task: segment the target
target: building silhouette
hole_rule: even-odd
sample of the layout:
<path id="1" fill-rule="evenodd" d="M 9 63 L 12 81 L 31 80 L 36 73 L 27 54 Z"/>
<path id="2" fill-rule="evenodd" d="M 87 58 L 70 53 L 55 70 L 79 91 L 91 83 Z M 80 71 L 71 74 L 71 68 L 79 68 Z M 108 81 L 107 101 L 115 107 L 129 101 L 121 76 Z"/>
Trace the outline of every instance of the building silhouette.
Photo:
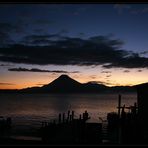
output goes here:
<path id="1" fill-rule="evenodd" d="M 143 141 L 144 143 L 148 143 L 148 83 L 142 83 L 144 84 L 137 85 L 135 86 L 137 90 L 137 95 L 138 111 L 138 118 L 140 127 L 139 127 L 141 131 L 141 136 L 143 137 Z"/>

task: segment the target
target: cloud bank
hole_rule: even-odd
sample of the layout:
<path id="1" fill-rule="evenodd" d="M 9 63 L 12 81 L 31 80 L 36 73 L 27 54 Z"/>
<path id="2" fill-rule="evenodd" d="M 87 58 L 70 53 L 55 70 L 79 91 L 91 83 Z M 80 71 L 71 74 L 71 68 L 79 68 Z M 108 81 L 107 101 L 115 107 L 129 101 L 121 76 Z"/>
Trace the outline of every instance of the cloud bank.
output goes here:
<path id="1" fill-rule="evenodd" d="M 11 68 L 7 70 L 11 71 L 24 72 L 42 72 L 55 73 L 79 73 L 79 71 L 72 71 L 72 72 L 60 70 L 43 70 L 35 68 L 30 69 L 24 68 L 18 67 L 20 68 Z"/>
<path id="2" fill-rule="evenodd" d="M 50 35 L 35 35 L 25 36 L 23 40 L 18 44 L 14 44 L 8 47 L 0 48 L 0 61 L 4 62 L 19 63 L 27 64 L 46 65 L 52 64 L 57 65 L 70 65 L 87 66 L 100 65 L 104 68 L 148 68 L 148 58 L 139 56 L 140 54 L 125 50 L 122 49 L 123 42 L 118 39 L 111 39 L 106 36 L 99 36 L 91 37 L 87 39 L 76 38 L 72 37 L 67 37 L 61 36 L 57 34 L 52 34 Z"/>

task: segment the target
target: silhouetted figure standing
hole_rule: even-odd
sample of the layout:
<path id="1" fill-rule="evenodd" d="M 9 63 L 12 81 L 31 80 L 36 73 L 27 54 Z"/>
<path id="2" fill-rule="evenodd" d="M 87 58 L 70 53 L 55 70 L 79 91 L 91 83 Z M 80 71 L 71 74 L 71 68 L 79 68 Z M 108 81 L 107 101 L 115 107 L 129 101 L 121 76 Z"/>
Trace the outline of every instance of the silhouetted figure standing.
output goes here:
<path id="1" fill-rule="evenodd" d="M 83 120 L 85 121 L 91 118 L 89 116 L 87 111 L 87 109 L 83 114 Z"/>

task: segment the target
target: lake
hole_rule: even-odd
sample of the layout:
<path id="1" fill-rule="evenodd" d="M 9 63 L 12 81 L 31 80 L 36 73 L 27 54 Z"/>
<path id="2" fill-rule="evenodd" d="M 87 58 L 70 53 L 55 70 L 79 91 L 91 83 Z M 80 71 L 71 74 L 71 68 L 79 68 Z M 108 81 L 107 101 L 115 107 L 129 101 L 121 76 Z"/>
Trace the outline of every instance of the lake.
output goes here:
<path id="1" fill-rule="evenodd" d="M 0 115 L 2 116 L 9 117 L 7 116 L 12 117 L 12 119 L 13 125 L 17 125 L 17 127 L 21 126 L 24 127 L 38 127 L 40 126 L 42 121 L 51 121 L 55 119 L 56 121 L 58 118 L 58 114 L 61 113 L 67 113 L 68 110 L 74 110 L 75 112 L 75 116 L 76 118 L 86 110 L 87 110 L 91 118 L 90 121 L 93 122 L 99 122 L 99 117 L 101 117 L 105 119 L 108 112 L 115 112 L 117 111 L 118 99 L 118 94 L 56 94 L 4 94 L 0 94 Z M 137 95 L 138 94 L 135 93 L 131 94 L 126 94 L 122 95 L 122 99 L 121 103 L 127 105 L 125 106 L 133 105 L 135 101 L 136 103 L 137 101 Z"/>

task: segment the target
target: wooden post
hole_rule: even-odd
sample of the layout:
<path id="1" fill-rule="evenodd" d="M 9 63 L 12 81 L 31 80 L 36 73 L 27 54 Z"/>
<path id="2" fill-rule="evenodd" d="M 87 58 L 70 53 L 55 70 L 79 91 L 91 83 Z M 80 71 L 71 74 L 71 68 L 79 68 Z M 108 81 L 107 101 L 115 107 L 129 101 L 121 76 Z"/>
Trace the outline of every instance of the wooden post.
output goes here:
<path id="1" fill-rule="evenodd" d="M 56 124 L 56 120 L 53 120 L 53 124 Z"/>
<path id="2" fill-rule="evenodd" d="M 68 115 L 67 119 L 69 122 L 70 116 L 70 110 L 68 110 Z"/>
<path id="3" fill-rule="evenodd" d="M 125 118 L 125 109 L 124 111 L 125 107 L 125 104 L 124 104 L 121 111 L 121 119 L 124 120 Z"/>
<path id="4" fill-rule="evenodd" d="M 81 115 L 80 113 L 79 118 L 81 121 Z"/>
<path id="5" fill-rule="evenodd" d="M 65 113 L 63 113 L 63 124 L 65 121 Z"/>
<path id="6" fill-rule="evenodd" d="M 72 121 L 72 115 L 70 115 L 70 121 Z"/>
<path id="7" fill-rule="evenodd" d="M 120 119 L 120 115 L 121 105 L 121 95 L 119 93 L 118 100 L 118 116 Z"/>
<path id="8" fill-rule="evenodd" d="M 122 140 L 121 133 L 122 133 L 121 128 L 120 121 L 118 124 L 118 142 L 120 145 Z M 120 120 L 120 116 L 121 104 L 121 95 L 119 93 L 118 100 L 118 116 Z"/>
<path id="9" fill-rule="evenodd" d="M 61 112 L 59 115 L 59 123 L 61 123 Z"/>

